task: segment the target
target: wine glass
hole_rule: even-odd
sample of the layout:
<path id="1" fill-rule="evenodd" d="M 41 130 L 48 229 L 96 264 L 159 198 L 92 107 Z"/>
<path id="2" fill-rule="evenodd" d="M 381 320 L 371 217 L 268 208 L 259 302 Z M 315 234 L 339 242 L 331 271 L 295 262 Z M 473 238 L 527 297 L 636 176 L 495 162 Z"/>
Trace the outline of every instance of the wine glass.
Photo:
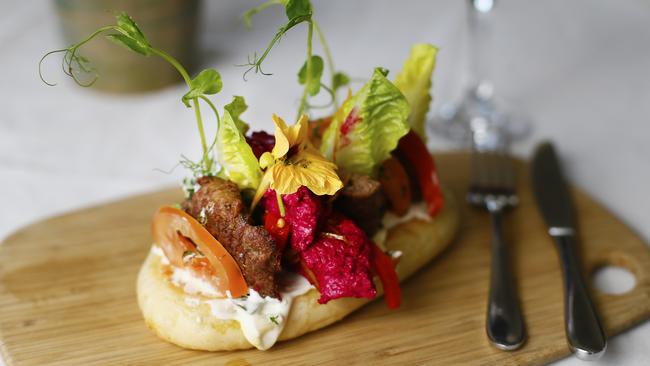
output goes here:
<path id="1" fill-rule="evenodd" d="M 495 96 L 495 86 L 489 78 L 491 65 L 489 61 L 490 48 L 494 45 L 490 42 L 493 35 L 492 18 L 497 0 L 470 0 L 467 9 L 469 69 L 469 82 L 461 100 L 454 103 L 443 104 L 437 113 L 431 126 L 433 132 L 462 145 L 467 145 L 472 141 L 473 131 L 486 129 L 495 130 L 502 139 L 501 143 L 507 145 L 512 141 L 520 140 L 530 133 L 530 124 L 524 116 L 514 113 L 512 109 L 505 107 L 503 102 Z"/>

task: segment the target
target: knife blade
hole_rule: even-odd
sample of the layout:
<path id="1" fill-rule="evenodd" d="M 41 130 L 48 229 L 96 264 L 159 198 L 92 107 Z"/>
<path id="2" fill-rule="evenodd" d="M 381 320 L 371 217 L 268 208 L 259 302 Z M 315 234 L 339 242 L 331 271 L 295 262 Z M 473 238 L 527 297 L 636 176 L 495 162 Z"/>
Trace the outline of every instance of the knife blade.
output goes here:
<path id="1" fill-rule="evenodd" d="M 542 144 L 536 149 L 532 162 L 532 178 L 533 190 L 541 214 L 547 225 L 549 235 L 555 239 L 563 274 L 564 290 L 565 332 L 570 349 L 575 353 L 578 358 L 585 360 L 595 360 L 604 354 L 607 344 L 606 339 L 599 320 L 582 278 L 576 249 L 577 243 L 576 234 L 577 230 L 575 212 L 570 193 L 562 173 L 561 167 L 552 144 L 547 142 Z"/>
<path id="2" fill-rule="evenodd" d="M 549 143 L 543 143 L 537 149 L 533 159 L 532 179 L 533 183 L 533 190 L 537 200 L 538 206 L 550 230 L 556 231 L 564 229 L 568 231 L 575 230 L 575 215 L 571 198 L 569 193 L 555 152 L 553 146 Z"/>

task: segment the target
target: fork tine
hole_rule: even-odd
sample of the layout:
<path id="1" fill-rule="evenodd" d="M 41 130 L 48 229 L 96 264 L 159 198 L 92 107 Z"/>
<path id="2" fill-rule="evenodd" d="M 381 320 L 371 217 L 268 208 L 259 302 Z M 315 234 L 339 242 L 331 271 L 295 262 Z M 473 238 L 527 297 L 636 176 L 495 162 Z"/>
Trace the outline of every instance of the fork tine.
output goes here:
<path id="1" fill-rule="evenodd" d="M 475 149 L 472 154 L 470 176 L 470 185 L 467 197 L 469 202 L 475 204 L 482 204 L 484 200 L 491 196 L 502 196 L 508 203 L 513 205 L 517 202 L 514 185 L 515 181 L 512 158 L 504 151 L 488 151 Z"/>

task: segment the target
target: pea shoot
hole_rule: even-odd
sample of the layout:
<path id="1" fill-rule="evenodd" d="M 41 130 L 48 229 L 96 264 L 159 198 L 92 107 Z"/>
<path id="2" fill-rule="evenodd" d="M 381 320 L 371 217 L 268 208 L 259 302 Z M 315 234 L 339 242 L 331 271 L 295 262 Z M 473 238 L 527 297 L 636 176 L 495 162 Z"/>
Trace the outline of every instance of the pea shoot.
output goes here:
<path id="1" fill-rule="evenodd" d="M 203 101 L 215 114 L 218 127 L 221 123 L 218 111 L 208 96 L 219 93 L 222 88 L 221 76 L 217 70 L 211 68 L 200 71 L 195 77 L 191 78 L 185 68 L 173 57 L 164 51 L 154 47 L 148 41 L 137 25 L 127 13 L 123 12 L 116 15 L 116 24 L 101 27 L 81 41 L 66 48 L 48 52 L 41 59 L 39 63 L 39 76 L 44 83 L 50 86 L 56 85 L 45 80 L 42 73 L 42 64 L 47 57 L 54 54 L 63 53 L 62 62 L 63 72 L 74 80 L 79 86 L 89 87 L 99 78 L 99 74 L 91 65 L 90 61 L 80 54 L 81 47 L 97 37 L 102 36 L 134 52 L 147 57 L 154 55 L 162 58 L 177 70 L 190 90 L 182 98 L 182 102 L 189 108 L 194 108 L 202 149 L 202 158 L 200 162 L 196 163 L 184 157 L 181 164 L 193 172 L 195 177 L 211 175 L 215 175 L 217 169 L 215 161 L 211 158 L 209 153 L 214 145 L 208 146 L 205 135 L 199 101 Z"/>
<path id="2" fill-rule="evenodd" d="M 336 90 L 349 84 L 350 78 L 344 73 L 335 71 L 330 49 L 317 22 L 313 17 L 312 5 L 309 0 L 270 0 L 242 14 L 244 22 L 250 28 L 252 24 L 252 17 L 259 12 L 273 5 L 283 5 L 288 19 L 287 23 L 280 27 L 259 58 L 256 53 L 249 57 L 248 62 L 244 65 L 249 67 L 244 74 L 244 79 L 250 71 L 264 75 L 272 75 L 262 70 L 262 65 L 272 49 L 289 30 L 302 23 L 307 23 L 307 51 L 306 60 L 298 72 L 298 83 L 305 86 L 301 97 L 296 120 L 310 109 L 318 107 L 308 104 L 308 98 L 318 95 L 322 88 L 331 96 L 331 102 L 327 105 L 320 107 L 328 107 L 333 104 L 335 109 L 339 107 L 336 97 Z M 322 47 L 330 76 L 330 82 L 327 86 L 321 82 L 325 64 L 322 57 L 313 54 L 313 36 L 315 32 Z"/>

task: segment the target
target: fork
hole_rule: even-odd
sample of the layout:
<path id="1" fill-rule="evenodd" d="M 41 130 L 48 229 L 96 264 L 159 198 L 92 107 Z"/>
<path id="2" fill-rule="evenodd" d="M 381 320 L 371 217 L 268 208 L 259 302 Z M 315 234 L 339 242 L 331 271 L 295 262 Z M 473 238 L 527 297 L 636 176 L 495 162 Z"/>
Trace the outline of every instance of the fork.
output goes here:
<path id="1" fill-rule="evenodd" d="M 489 339 L 494 346 L 503 350 L 515 350 L 523 344 L 526 336 L 514 279 L 510 267 L 507 250 L 503 232 L 503 214 L 506 208 L 517 206 L 518 200 L 514 187 L 515 181 L 511 158 L 507 153 L 504 142 L 495 131 L 485 128 L 473 129 L 473 150 L 471 162 L 471 182 L 467 197 L 468 203 L 484 208 L 490 213 L 491 219 L 492 241 L 492 255 L 490 285 L 486 321 L 486 330 Z"/>

